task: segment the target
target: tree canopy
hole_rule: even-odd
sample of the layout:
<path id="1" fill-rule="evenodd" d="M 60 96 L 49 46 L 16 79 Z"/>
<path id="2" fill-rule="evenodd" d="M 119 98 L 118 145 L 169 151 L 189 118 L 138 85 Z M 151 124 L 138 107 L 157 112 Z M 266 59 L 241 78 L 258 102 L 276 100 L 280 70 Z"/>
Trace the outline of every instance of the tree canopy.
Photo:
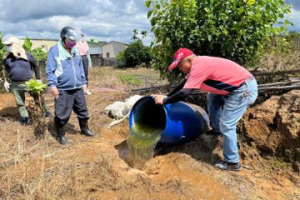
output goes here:
<path id="1" fill-rule="evenodd" d="M 190 49 L 199 55 L 206 55 L 223 57 L 235 61 L 242 65 L 247 66 L 254 65 L 261 55 L 264 45 L 269 42 L 274 37 L 286 33 L 286 26 L 291 24 L 288 20 L 284 20 L 284 15 L 290 13 L 290 6 L 286 5 L 283 0 L 228 0 L 224 1 L 216 0 L 146 0 L 145 5 L 149 10 L 148 15 L 155 38 L 151 45 L 154 55 L 153 66 L 160 71 L 162 76 L 171 79 L 175 78 L 167 71 L 167 67 L 171 62 L 175 51 L 181 47 L 185 47 Z"/>
<path id="2" fill-rule="evenodd" d="M 138 32 L 135 28 L 132 33 L 134 33 L 132 39 L 134 41 L 130 44 L 128 46 L 125 50 L 119 53 L 117 57 L 118 63 L 118 67 L 135 67 L 142 64 L 149 67 L 151 59 L 150 48 L 150 47 L 144 45 L 142 41 L 138 36 Z M 145 31 L 141 31 L 141 35 L 145 37 L 147 36 L 147 32 Z"/>

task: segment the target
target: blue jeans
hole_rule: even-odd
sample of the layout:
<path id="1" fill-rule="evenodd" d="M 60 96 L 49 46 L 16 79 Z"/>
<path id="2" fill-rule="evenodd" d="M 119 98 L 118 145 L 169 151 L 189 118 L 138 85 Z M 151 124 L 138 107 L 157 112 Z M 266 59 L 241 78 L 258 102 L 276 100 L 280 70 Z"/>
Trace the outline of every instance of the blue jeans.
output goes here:
<path id="1" fill-rule="evenodd" d="M 227 96 L 209 93 L 207 97 L 207 104 L 209 116 L 211 121 L 211 125 L 213 130 L 221 132 L 223 135 L 223 153 L 225 161 L 231 163 L 235 163 L 239 162 L 238 148 L 237 143 L 237 139 L 236 126 L 238 122 L 242 117 L 244 113 L 249 106 L 254 103 L 258 95 L 257 83 L 255 78 L 250 79 L 246 81 L 245 80 L 245 84 L 237 89 Z"/>

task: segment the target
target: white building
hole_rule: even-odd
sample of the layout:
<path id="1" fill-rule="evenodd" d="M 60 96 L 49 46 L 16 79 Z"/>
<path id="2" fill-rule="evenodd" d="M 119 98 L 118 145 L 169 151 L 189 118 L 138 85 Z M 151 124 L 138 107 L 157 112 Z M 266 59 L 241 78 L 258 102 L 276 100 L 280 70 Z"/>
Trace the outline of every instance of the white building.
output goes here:
<path id="1" fill-rule="evenodd" d="M 127 48 L 128 44 L 116 41 L 112 41 L 101 45 L 102 51 L 102 56 L 104 59 L 115 58 L 116 58 L 119 53 Z"/>

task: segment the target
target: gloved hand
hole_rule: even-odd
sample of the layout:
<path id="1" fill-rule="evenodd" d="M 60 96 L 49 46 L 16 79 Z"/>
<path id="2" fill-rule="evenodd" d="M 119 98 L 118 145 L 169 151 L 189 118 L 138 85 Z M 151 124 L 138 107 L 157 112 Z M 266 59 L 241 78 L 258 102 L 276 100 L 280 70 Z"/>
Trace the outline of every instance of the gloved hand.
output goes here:
<path id="1" fill-rule="evenodd" d="M 6 80 L 4 83 L 4 87 L 7 92 L 9 92 L 10 86 L 10 82 L 9 84 Z"/>
<path id="2" fill-rule="evenodd" d="M 36 79 L 36 82 L 41 83 L 42 83 L 41 79 Z"/>
<path id="3" fill-rule="evenodd" d="M 163 105 L 163 101 L 165 97 L 166 99 L 166 96 L 162 95 L 152 95 L 152 96 L 154 99 L 156 104 L 158 104 Z"/>

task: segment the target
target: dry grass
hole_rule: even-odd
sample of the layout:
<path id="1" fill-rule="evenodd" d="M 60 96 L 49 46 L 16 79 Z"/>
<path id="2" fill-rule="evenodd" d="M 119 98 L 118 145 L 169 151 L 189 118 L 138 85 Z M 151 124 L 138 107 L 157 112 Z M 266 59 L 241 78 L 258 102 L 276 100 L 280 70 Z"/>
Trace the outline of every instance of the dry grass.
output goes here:
<path id="1" fill-rule="evenodd" d="M 1 182 L 5 183 L 2 189 L 2 196 L 6 199 L 63 199 L 71 197 L 75 197 L 78 199 L 84 199 L 89 194 L 89 190 L 94 190 L 92 188 L 113 189 L 115 183 L 114 176 L 116 176 L 116 172 L 111 169 L 110 163 L 112 159 L 109 157 L 103 155 L 99 156 L 95 162 L 91 163 L 80 161 L 79 157 L 75 156 L 73 161 L 69 156 L 59 155 L 55 158 L 51 158 L 51 154 L 45 154 L 41 155 L 34 159 L 27 156 L 18 155 L 18 161 L 11 166 L 5 168 L 7 169 L 1 170 L 4 174 L 1 174 Z"/>
<path id="2" fill-rule="evenodd" d="M 90 73 L 90 79 L 94 82 L 96 87 L 98 86 L 104 88 L 109 88 L 118 90 L 123 91 L 128 91 L 137 87 L 148 87 L 159 84 L 163 84 L 167 82 L 165 81 L 160 79 L 159 74 L 153 70 L 152 69 L 142 68 L 117 69 L 116 68 L 108 67 L 95 67 L 97 68 L 92 68 L 89 73 Z M 129 78 L 135 77 L 136 81 L 125 81 L 127 80 L 121 77 L 131 77 Z"/>
<path id="3" fill-rule="evenodd" d="M 112 67 L 102 67 L 98 68 L 92 68 L 89 72 L 89 79 L 91 80 L 91 84 L 93 82 L 97 82 L 93 85 L 98 86 L 110 88 L 115 89 L 124 89 L 122 86 L 121 80 L 116 76 L 112 73 L 114 73 Z"/>
<path id="4" fill-rule="evenodd" d="M 299 38 L 295 38 L 293 39 L 284 45 L 279 41 L 272 41 L 266 49 L 266 51 L 262 57 L 258 65 L 259 68 L 264 70 L 273 71 L 285 70 L 300 69 L 300 42 Z"/>
<path id="5" fill-rule="evenodd" d="M 277 54 L 279 53 L 275 54 L 267 53 L 263 56 L 258 65 L 260 69 L 263 69 L 269 71 L 289 70 L 296 69 L 300 69 L 300 51 L 296 51 L 294 52 L 287 53 Z"/>

